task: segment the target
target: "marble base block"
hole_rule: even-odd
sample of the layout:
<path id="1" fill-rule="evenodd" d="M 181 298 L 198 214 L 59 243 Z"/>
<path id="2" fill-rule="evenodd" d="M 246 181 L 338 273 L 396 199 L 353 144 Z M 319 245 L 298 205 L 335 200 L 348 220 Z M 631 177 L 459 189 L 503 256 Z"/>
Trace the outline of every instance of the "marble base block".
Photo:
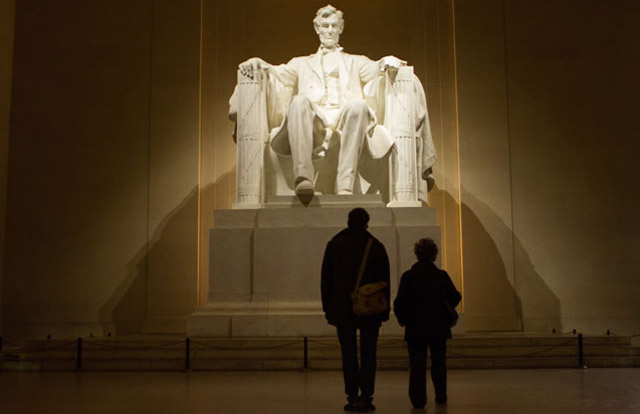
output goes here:
<path id="1" fill-rule="evenodd" d="M 331 196 L 325 201 L 322 196 L 316 196 L 308 206 L 283 207 L 284 201 L 276 207 L 251 210 L 215 210 L 214 215 L 214 228 L 210 230 L 210 273 L 208 302 L 194 313 L 187 321 L 187 333 L 191 336 L 241 337 L 335 336 L 335 328 L 327 324 L 321 307 L 320 290 L 320 270 L 326 244 L 332 237 L 346 226 L 348 212 L 356 206 L 349 197 Z M 359 201 L 370 213 L 369 231 L 385 245 L 391 263 L 391 282 L 392 300 L 397 290 L 400 276 L 414 263 L 413 245 L 419 238 L 430 237 L 440 244 L 441 230 L 435 221 L 435 209 L 427 207 L 386 208 L 377 196 L 360 196 Z M 402 335 L 402 331 L 392 315 L 391 321 L 384 324 L 382 334 L 390 336 Z"/>

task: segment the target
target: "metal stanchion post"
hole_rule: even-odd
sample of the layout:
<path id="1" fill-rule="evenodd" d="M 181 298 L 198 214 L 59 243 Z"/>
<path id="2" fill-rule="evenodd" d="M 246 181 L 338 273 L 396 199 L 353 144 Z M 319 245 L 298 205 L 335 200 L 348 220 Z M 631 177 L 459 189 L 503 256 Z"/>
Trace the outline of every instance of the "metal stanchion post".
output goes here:
<path id="1" fill-rule="evenodd" d="M 77 372 L 82 370 L 82 338 L 78 338 L 77 341 L 77 351 L 76 368 Z"/>
<path id="2" fill-rule="evenodd" d="M 304 337 L 304 360 L 303 364 L 305 372 L 307 369 L 308 371 L 308 338 L 306 337 Z"/>
<path id="3" fill-rule="evenodd" d="M 578 360 L 579 358 L 578 364 L 579 368 L 583 369 L 587 368 L 585 364 L 584 364 L 583 335 L 581 332 L 578 336 Z"/>
<path id="4" fill-rule="evenodd" d="M 187 337 L 186 339 L 185 356 L 185 370 L 188 371 L 190 370 L 190 338 Z"/>

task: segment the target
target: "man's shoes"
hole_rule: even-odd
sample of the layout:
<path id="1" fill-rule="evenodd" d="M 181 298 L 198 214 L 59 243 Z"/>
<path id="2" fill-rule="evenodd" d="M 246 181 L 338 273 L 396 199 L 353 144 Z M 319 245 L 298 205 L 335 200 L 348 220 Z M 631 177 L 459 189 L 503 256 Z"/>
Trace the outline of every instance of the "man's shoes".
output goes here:
<path id="1" fill-rule="evenodd" d="M 295 194 L 299 197 L 312 197 L 314 194 L 314 188 L 313 184 L 310 180 L 304 179 L 297 184 L 295 188 Z"/>
<path id="2" fill-rule="evenodd" d="M 447 397 L 443 397 L 445 398 L 436 398 L 435 400 L 437 405 L 438 404 L 446 404 L 447 402 Z"/>
<path id="3" fill-rule="evenodd" d="M 358 411 L 361 412 L 371 412 L 375 411 L 376 408 L 375 407 L 371 402 L 362 402 L 359 406 Z"/>
<path id="4" fill-rule="evenodd" d="M 350 402 L 348 402 L 344 407 L 344 411 L 356 412 L 359 411 L 359 407 L 358 403 Z"/>

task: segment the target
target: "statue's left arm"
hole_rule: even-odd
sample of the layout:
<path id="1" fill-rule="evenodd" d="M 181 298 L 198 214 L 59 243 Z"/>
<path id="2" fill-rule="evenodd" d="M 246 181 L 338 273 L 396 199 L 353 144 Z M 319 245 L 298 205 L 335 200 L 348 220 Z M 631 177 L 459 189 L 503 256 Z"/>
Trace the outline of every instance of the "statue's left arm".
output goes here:
<path id="1" fill-rule="evenodd" d="M 420 167 L 421 177 L 428 182 L 429 191 L 433 185 L 432 168 L 436 160 L 436 153 L 432 137 L 425 92 L 423 86 L 418 77 L 414 75 L 414 95 L 416 99 L 416 126 L 421 142 L 421 163 Z"/>
<path id="2" fill-rule="evenodd" d="M 407 64 L 407 62 L 394 56 L 387 56 L 382 58 L 377 61 L 372 60 L 365 56 L 356 56 L 356 60 L 360 77 L 362 83 L 365 84 L 381 76 L 389 69 L 396 69 Z"/>
<path id="3" fill-rule="evenodd" d="M 394 56 L 387 56 L 377 61 L 373 61 L 362 55 L 359 65 L 361 79 L 366 85 L 364 92 L 367 102 L 380 121 L 385 118 L 385 107 L 386 81 L 380 77 L 388 71 L 395 71 L 408 63 Z M 425 91 L 418 77 L 414 75 L 414 102 L 416 135 L 420 142 L 419 147 L 420 153 L 418 157 L 421 178 L 425 180 L 430 190 L 433 185 L 432 167 L 436 159 L 436 154 L 431 133 Z"/>

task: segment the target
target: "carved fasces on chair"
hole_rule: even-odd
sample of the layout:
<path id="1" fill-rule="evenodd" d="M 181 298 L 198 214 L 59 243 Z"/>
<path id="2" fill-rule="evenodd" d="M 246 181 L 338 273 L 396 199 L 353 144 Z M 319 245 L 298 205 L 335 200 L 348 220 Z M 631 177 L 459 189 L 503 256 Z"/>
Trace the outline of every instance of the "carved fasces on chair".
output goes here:
<path id="1" fill-rule="evenodd" d="M 418 184 L 419 176 L 415 108 L 414 78 L 413 67 L 409 66 L 402 66 L 395 74 L 389 70 L 386 77 L 385 116 L 384 125 L 389 130 L 394 143 L 389 160 L 390 207 L 405 207 L 420 206 L 421 203 L 418 198 Z"/>
<path id="2" fill-rule="evenodd" d="M 237 107 L 237 166 L 236 189 L 236 202 L 232 208 L 260 208 L 264 202 L 263 167 L 264 158 L 263 154 L 264 144 L 268 139 L 269 134 L 267 120 L 266 97 L 266 73 L 259 69 L 252 78 L 242 75 L 238 70 L 237 77 L 236 101 Z"/>

